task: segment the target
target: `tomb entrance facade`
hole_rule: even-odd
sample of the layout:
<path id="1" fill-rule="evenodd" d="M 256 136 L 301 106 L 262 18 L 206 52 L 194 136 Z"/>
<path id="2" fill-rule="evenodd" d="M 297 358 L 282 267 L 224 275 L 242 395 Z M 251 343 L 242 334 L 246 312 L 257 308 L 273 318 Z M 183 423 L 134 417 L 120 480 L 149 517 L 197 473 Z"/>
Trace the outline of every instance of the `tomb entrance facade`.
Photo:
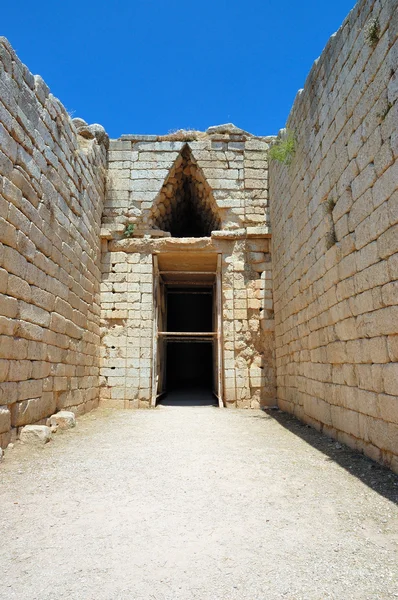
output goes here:
<path id="1" fill-rule="evenodd" d="M 110 142 L 108 158 L 108 180 L 102 227 L 102 355 L 100 401 L 102 406 L 123 407 L 147 407 L 156 405 L 159 398 L 173 386 L 200 380 L 212 389 L 220 406 L 257 408 L 275 403 L 272 287 L 268 201 L 267 154 L 269 139 L 256 137 L 232 125 L 211 128 L 206 132 L 181 132 L 167 136 L 126 136 Z"/>

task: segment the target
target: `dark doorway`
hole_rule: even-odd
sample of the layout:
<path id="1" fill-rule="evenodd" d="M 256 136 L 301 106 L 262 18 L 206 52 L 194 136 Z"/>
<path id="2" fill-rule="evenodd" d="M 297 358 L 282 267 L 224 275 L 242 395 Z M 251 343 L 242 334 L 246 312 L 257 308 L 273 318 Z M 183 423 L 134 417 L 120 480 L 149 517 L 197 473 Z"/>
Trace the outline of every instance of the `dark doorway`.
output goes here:
<path id="1" fill-rule="evenodd" d="M 212 390 L 212 375 L 213 355 L 211 342 L 177 342 L 169 341 L 167 348 L 167 365 L 166 384 L 168 390 L 184 388 L 199 387 L 210 390 Z"/>
<path id="2" fill-rule="evenodd" d="M 167 289 L 167 331 L 172 332 L 213 332 L 213 316 L 212 312 L 213 300 L 213 293 L 212 288 L 177 288 L 177 289 Z"/>
<path id="3" fill-rule="evenodd" d="M 217 205 L 210 187 L 201 169 L 197 164 L 188 145 L 185 145 L 170 172 L 160 192 L 158 200 L 154 207 L 154 211 L 151 216 L 152 226 L 156 229 L 170 232 L 173 237 L 205 237 L 210 236 L 212 231 L 221 229 L 222 225 Z M 162 206 L 163 210 L 154 212 L 158 205 Z"/>
<path id="4" fill-rule="evenodd" d="M 214 385 L 213 333 L 214 327 L 213 304 L 213 287 L 203 287 L 185 288 L 167 288 L 167 307 L 166 314 L 167 332 L 165 354 L 162 359 L 166 361 L 166 394 L 159 403 L 166 405 L 212 405 L 218 403 L 212 392 Z"/>

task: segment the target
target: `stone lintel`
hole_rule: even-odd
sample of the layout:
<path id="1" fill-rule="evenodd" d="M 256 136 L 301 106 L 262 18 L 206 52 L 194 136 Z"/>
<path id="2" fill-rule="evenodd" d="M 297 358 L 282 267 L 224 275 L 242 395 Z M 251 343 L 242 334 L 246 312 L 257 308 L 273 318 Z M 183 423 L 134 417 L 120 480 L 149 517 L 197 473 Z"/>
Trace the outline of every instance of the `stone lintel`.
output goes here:
<path id="1" fill-rule="evenodd" d="M 193 251 L 194 252 L 214 252 L 218 253 L 223 252 L 225 248 L 229 247 L 227 243 L 240 239 L 259 238 L 270 239 L 272 234 L 265 232 L 257 232 L 251 235 L 238 233 L 237 232 L 216 232 L 223 234 L 210 237 L 194 238 L 133 238 L 108 241 L 108 251 L 113 252 L 140 253 L 155 254 L 167 252 Z M 251 228 L 254 229 L 266 229 L 264 228 Z M 224 235 L 230 233 L 234 235 Z"/>
<path id="2" fill-rule="evenodd" d="M 108 250 L 114 252 L 125 252 L 132 253 L 137 252 L 150 254 L 171 251 L 189 250 L 198 251 L 215 251 L 211 237 L 195 238 L 170 238 L 134 238 L 108 242 Z"/>

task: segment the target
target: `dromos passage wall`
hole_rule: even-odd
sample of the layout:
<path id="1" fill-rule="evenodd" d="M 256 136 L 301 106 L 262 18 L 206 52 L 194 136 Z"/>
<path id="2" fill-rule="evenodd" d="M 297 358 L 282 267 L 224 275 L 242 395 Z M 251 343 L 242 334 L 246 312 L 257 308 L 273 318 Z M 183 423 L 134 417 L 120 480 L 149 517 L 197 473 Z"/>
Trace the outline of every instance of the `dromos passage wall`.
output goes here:
<path id="1" fill-rule="evenodd" d="M 287 122 L 287 128 L 296 140 L 296 151 L 290 165 L 270 162 L 270 194 L 275 318 L 277 389 L 278 405 L 313 426 L 397 470 L 398 440 L 398 156 L 398 3 L 394 0 L 371 1 L 363 0 L 356 5 L 313 66 L 303 89 L 298 94 Z"/>
<path id="2" fill-rule="evenodd" d="M 70 407 L 78 414 L 98 405 L 99 365 L 99 347 L 100 225 L 103 208 L 107 139 L 101 127 L 83 128 L 86 137 L 77 134 L 77 129 L 62 104 L 52 95 L 42 78 L 32 75 L 20 61 L 5 38 L 0 38 L 0 446 L 5 447 L 18 433 L 20 427 L 26 424 L 43 422 L 58 409 Z M 84 121 L 76 120 L 78 127 L 84 126 Z"/>

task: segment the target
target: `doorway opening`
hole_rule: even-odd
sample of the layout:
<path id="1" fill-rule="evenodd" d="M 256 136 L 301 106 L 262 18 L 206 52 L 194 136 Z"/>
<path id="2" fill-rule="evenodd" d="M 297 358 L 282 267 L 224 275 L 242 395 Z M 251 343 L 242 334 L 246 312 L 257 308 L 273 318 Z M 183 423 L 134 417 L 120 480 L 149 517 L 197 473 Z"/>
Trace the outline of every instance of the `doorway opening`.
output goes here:
<path id="1" fill-rule="evenodd" d="M 221 378 L 221 343 L 220 328 L 221 320 L 217 306 L 221 306 L 220 289 L 217 276 L 217 255 L 207 260 L 209 271 L 195 271 L 177 270 L 183 266 L 182 261 L 171 260 L 170 255 L 165 259 L 160 255 L 154 258 L 155 275 L 154 288 L 155 304 L 153 368 L 152 387 L 152 404 L 195 406 L 202 405 L 222 405 Z M 206 256 L 201 260 L 197 260 L 197 269 L 206 267 Z M 189 269 L 193 269 L 194 263 L 191 256 Z M 186 266 L 186 253 L 183 257 Z"/>
<path id="2" fill-rule="evenodd" d="M 213 351 L 211 341 L 193 342 L 178 341 L 168 340 L 167 346 L 166 367 L 166 385 L 169 393 L 177 390 L 193 388 L 203 390 L 204 395 L 210 395 L 206 392 L 212 392 L 213 386 L 213 379 L 212 375 L 213 365 Z"/>
<path id="3" fill-rule="evenodd" d="M 179 404 L 204 405 L 215 404 L 216 400 L 213 394 L 214 385 L 213 350 L 214 325 L 213 320 L 213 287 L 178 287 L 166 285 L 166 318 L 167 332 L 165 336 L 166 350 L 164 355 L 166 375 L 166 394 L 161 404 Z"/>

